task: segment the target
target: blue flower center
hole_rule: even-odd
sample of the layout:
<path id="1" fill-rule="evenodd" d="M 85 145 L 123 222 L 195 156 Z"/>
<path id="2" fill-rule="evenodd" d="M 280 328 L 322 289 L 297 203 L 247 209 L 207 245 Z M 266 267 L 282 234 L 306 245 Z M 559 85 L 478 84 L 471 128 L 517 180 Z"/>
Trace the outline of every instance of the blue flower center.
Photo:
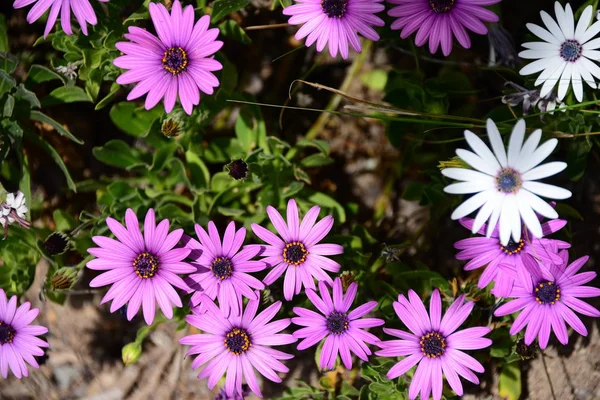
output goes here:
<path id="1" fill-rule="evenodd" d="M 575 40 L 568 40 L 563 42 L 560 49 L 560 55 L 565 61 L 572 62 L 576 61 L 581 57 L 583 48 L 579 42 Z"/>
<path id="2" fill-rule="evenodd" d="M 308 253 L 304 244 L 297 241 L 293 242 L 287 243 L 283 251 L 283 260 L 288 264 L 294 265 L 298 266 L 304 262 Z"/>
<path id="3" fill-rule="evenodd" d="M 549 304 L 554 305 L 561 297 L 560 293 L 560 289 L 554 282 L 550 281 L 543 281 L 538 284 L 535 288 L 535 292 L 536 300 L 539 304 Z"/>
<path id="4" fill-rule="evenodd" d="M 172 47 L 167 49 L 164 53 L 162 60 L 162 64 L 164 69 L 168 72 L 175 76 L 178 75 L 186 70 L 188 65 L 188 54 L 180 47 Z"/>
<path id="5" fill-rule="evenodd" d="M 1 346 L 8 343 L 12 343 L 15 336 L 16 332 L 12 326 L 4 322 L 0 321 L 0 346 Z"/>
<path id="6" fill-rule="evenodd" d="M 330 18 L 342 18 L 347 11 L 348 0 L 322 0 L 321 5 L 323 12 Z"/>
<path id="7" fill-rule="evenodd" d="M 431 358 L 436 358 L 444 354 L 446 346 L 446 340 L 444 336 L 437 332 L 432 331 L 422 336 L 420 342 L 422 352 L 426 357 Z"/>
<path id="8" fill-rule="evenodd" d="M 246 330 L 239 328 L 233 328 L 230 332 L 226 334 L 224 341 L 225 346 L 229 352 L 238 356 L 248 351 L 252 344 L 251 345 L 250 337 Z"/>
<path id="9" fill-rule="evenodd" d="M 222 281 L 232 276 L 233 269 L 233 265 L 230 259 L 225 257 L 217 257 L 213 262 L 211 266 L 211 270 L 216 277 Z"/>
<path id="10" fill-rule="evenodd" d="M 436 13 L 445 13 L 449 11 L 454 7 L 456 0 L 429 0 L 429 4 L 432 10 Z"/>
<path id="11" fill-rule="evenodd" d="M 506 193 L 516 193 L 521 187 L 522 183 L 521 174 L 515 170 L 511 168 L 503 168 L 498 174 L 495 178 L 497 190 Z"/>
<path id="12" fill-rule="evenodd" d="M 525 245 L 525 243 L 522 239 L 518 242 L 513 241 L 512 237 L 511 239 L 510 237 L 508 244 L 504 246 L 500 243 L 500 247 L 503 252 L 509 255 L 512 255 L 520 253 L 523 249 Z"/>
<path id="13" fill-rule="evenodd" d="M 332 334 L 339 335 L 345 332 L 349 327 L 349 321 L 346 313 L 337 312 L 333 312 L 327 317 L 326 324 L 327 328 Z"/>
<path id="14" fill-rule="evenodd" d="M 157 257 L 147 252 L 140 254 L 134 259 L 133 266 L 137 275 L 141 278 L 144 279 L 152 278 L 156 273 L 159 268 L 159 261 Z"/>

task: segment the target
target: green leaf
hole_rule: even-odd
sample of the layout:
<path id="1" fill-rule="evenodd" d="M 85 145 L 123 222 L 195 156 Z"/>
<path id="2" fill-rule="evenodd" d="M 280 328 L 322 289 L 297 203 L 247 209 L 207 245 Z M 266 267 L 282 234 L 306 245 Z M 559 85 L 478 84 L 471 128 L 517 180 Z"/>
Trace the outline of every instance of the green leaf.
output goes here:
<path id="1" fill-rule="evenodd" d="M 119 84 L 115 83 L 114 82 L 111 86 L 110 92 L 101 100 L 98 102 L 95 108 L 96 111 L 102 109 L 108 105 L 114 98 L 121 87 Z"/>
<path id="2" fill-rule="evenodd" d="M 368 87 L 374 90 L 383 91 L 387 83 L 388 75 L 387 71 L 375 69 L 365 73 L 361 77 L 361 81 Z"/>
<path id="3" fill-rule="evenodd" d="M 499 379 L 498 395 L 507 400 L 519 400 L 522 391 L 521 374 L 519 363 L 511 363 L 509 364 L 505 364 L 501 372 Z"/>
<path id="4" fill-rule="evenodd" d="M 249 0 L 217 0 L 213 3 L 213 7 L 211 15 L 211 22 L 214 23 L 218 21 L 222 18 L 229 14 L 237 11 L 243 8 L 249 4 Z"/>
<path id="5" fill-rule="evenodd" d="M 300 147 L 311 147 L 316 148 L 320 151 L 325 155 L 329 155 L 330 153 L 330 149 L 329 142 L 325 141 L 326 140 L 310 139 L 302 139 L 297 142 L 297 146 Z"/>
<path id="6" fill-rule="evenodd" d="M 302 159 L 300 163 L 302 167 L 310 168 L 311 167 L 318 167 L 332 164 L 335 161 L 329 157 L 322 154 L 314 154 Z"/>
<path id="7" fill-rule="evenodd" d="M 47 96 L 42 100 L 42 105 L 47 106 L 55 105 L 59 104 L 81 102 L 92 102 L 92 100 L 85 90 L 77 86 L 64 86 L 58 88 L 54 90 Z"/>
<path id="8" fill-rule="evenodd" d="M 128 134 L 135 137 L 147 137 L 153 122 L 162 115 L 163 111 L 159 106 L 151 110 L 146 110 L 131 102 L 121 102 L 113 106 L 110 111 L 110 117 L 113 122 L 119 129 Z"/>
<path id="9" fill-rule="evenodd" d="M 75 228 L 78 224 L 77 222 L 70 213 L 66 212 L 61 209 L 56 209 L 53 213 L 53 219 L 55 223 L 57 231 L 66 232 L 71 230 Z"/>
<path id="10" fill-rule="evenodd" d="M 197 154 L 190 150 L 185 153 L 186 162 L 190 171 L 190 178 L 192 186 L 196 188 L 208 188 L 210 180 L 210 173 L 205 163 Z"/>
<path id="11" fill-rule="evenodd" d="M 317 192 L 308 197 L 308 201 L 320 206 L 334 209 L 337 213 L 338 221 L 336 222 L 343 223 L 346 221 L 346 214 L 344 208 L 335 200 L 331 197 L 321 192 Z"/>
<path id="12" fill-rule="evenodd" d="M 18 63 L 18 59 L 13 55 L 9 53 L 2 51 L 0 51 L 0 70 L 2 70 L 8 73 L 8 74 L 12 74 L 14 72 L 16 68 Z"/>
<path id="13" fill-rule="evenodd" d="M 66 80 L 63 76 L 52 70 L 42 65 L 35 64 L 31 66 L 29 71 L 27 75 L 26 83 L 33 85 L 49 81 L 57 80 L 61 80 L 66 85 Z"/>
<path id="14" fill-rule="evenodd" d="M 161 146 L 156 149 L 153 155 L 153 162 L 150 168 L 151 171 L 157 172 L 162 171 L 170 157 L 172 157 L 174 153 L 179 146 L 176 141 L 169 141 L 166 143 L 161 143 Z"/>
<path id="15" fill-rule="evenodd" d="M 0 51 L 5 52 L 9 51 L 9 46 L 7 29 L 6 18 L 4 14 L 0 14 Z"/>
<path id="16" fill-rule="evenodd" d="M 109 165 L 125 169 L 130 169 L 135 167 L 144 165 L 144 163 L 141 159 L 138 152 L 122 140 L 116 139 L 108 142 L 103 146 L 93 148 L 92 152 L 95 157 L 106 164 Z"/>
<path id="17" fill-rule="evenodd" d="M 15 103 L 15 99 L 12 95 L 7 95 L 3 106 L 2 116 L 6 118 L 10 118 L 12 116 L 14 109 Z"/>
<path id="18" fill-rule="evenodd" d="M 253 42 L 243 29 L 233 20 L 230 19 L 225 21 L 218 25 L 222 35 L 226 36 L 243 44 L 247 45 Z"/>
<path id="19" fill-rule="evenodd" d="M 53 127 L 60 135 L 68 138 L 74 142 L 79 144 L 83 144 L 84 142 L 75 136 L 67 130 L 59 123 L 48 116 L 39 111 L 32 111 L 30 114 L 30 118 L 35 121 L 45 123 Z"/>
<path id="20" fill-rule="evenodd" d="M 25 134 L 28 139 L 41 148 L 48 154 L 59 167 L 62 171 L 66 179 L 68 185 L 71 190 L 75 192 L 77 191 L 74 181 L 71 177 L 69 172 L 60 155 L 55 148 L 35 134 L 26 129 Z"/>
<path id="21" fill-rule="evenodd" d="M 2 70 L 0 70 L 0 96 L 11 91 L 16 85 L 16 80 L 6 72 Z"/>
<path id="22" fill-rule="evenodd" d="M 229 217 L 238 217 L 244 214 L 245 212 L 246 211 L 240 209 L 234 208 L 228 208 L 219 206 L 218 208 L 217 206 L 217 211 L 222 215 Z"/>

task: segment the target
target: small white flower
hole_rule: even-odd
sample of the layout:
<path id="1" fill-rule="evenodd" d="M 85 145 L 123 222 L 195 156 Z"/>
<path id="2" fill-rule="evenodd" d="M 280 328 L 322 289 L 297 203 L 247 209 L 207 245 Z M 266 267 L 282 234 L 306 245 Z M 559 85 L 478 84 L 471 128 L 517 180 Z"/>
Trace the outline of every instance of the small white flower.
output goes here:
<path id="1" fill-rule="evenodd" d="M 11 213 L 13 210 L 19 218 L 24 220 L 28 209 L 26 205 L 26 200 L 25 195 L 20 191 L 13 193 L 9 193 L 6 198 L 5 203 L 0 204 L 0 224 L 4 227 L 7 221 L 9 225 L 15 222 L 14 214 Z"/>
<path id="2" fill-rule="evenodd" d="M 526 126 L 524 120 L 519 120 L 513 129 L 507 151 L 495 123 L 489 118 L 487 124 L 488 135 L 493 151 L 476 135 L 469 131 L 465 131 L 465 138 L 474 152 L 457 148 L 456 154 L 476 170 L 461 168 L 445 168 L 441 173 L 450 178 L 462 181 L 445 187 L 446 193 L 459 194 L 476 193 L 460 205 L 452 214 L 451 219 L 460 219 L 479 209 L 473 227 L 473 233 L 477 232 L 487 220 L 487 234 L 489 238 L 498 222 L 501 244 L 507 245 L 511 237 L 517 243 L 521 238 L 522 220 L 536 238 L 540 238 L 544 235 L 536 213 L 551 219 L 557 219 L 558 215 L 552 206 L 537 196 L 553 199 L 565 199 L 571 197 L 571 192 L 565 189 L 536 181 L 556 174 L 566 168 L 567 164 L 563 162 L 552 162 L 538 165 L 550 155 L 558 143 L 558 139 L 550 139 L 538 147 L 542 133 L 539 129 L 535 131 L 524 141 Z"/>
<path id="3" fill-rule="evenodd" d="M 547 96 L 558 82 L 558 99 L 562 100 L 565 96 L 571 83 L 578 102 L 583 100 L 583 80 L 592 88 L 597 88 L 595 77 L 600 79 L 600 68 L 594 61 L 600 60 L 600 38 L 594 39 L 600 31 L 600 21 L 590 24 L 593 20 L 593 6 L 586 7 L 576 26 L 572 9 L 569 4 L 563 9 L 559 2 L 555 2 L 556 22 L 545 10 L 540 13 L 543 21 L 547 29 L 535 24 L 527 24 L 527 28 L 534 34 L 544 41 L 523 43 L 523 47 L 528 48 L 518 55 L 523 58 L 536 60 L 521 69 L 520 75 L 528 75 L 541 72 L 536 81 L 535 86 L 543 85 L 541 91 L 541 97 Z"/>

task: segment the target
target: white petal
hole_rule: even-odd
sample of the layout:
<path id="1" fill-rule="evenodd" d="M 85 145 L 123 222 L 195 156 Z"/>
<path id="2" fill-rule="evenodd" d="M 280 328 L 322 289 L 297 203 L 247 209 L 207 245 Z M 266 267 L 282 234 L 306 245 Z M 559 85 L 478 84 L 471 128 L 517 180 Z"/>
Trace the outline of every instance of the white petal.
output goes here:
<path id="1" fill-rule="evenodd" d="M 527 181 L 531 181 L 545 178 L 556 174 L 564 170 L 568 165 L 564 162 L 551 162 L 539 166 L 529 171 L 522 175 L 523 180 Z"/>
<path id="2" fill-rule="evenodd" d="M 461 149 L 457 149 L 456 154 L 463 160 L 471 166 L 476 169 L 487 174 L 491 175 L 495 175 L 498 171 L 500 167 L 495 157 L 491 156 L 489 160 L 494 162 L 490 163 L 487 158 L 485 160 L 476 154 L 467 150 Z M 489 155 L 492 155 L 491 151 Z"/>
<path id="3" fill-rule="evenodd" d="M 459 219 L 468 215 L 480 207 L 486 202 L 492 198 L 496 193 L 496 189 L 489 189 L 479 193 L 471 197 L 465 201 L 458 207 L 457 207 L 450 217 L 454 220 Z"/>
<path id="4" fill-rule="evenodd" d="M 498 196 L 493 196 L 490 200 L 483 205 L 477 214 L 472 227 L 472 233 L 476 233 L 490 217 L 492 213 L 502 201 L 505 196 L 497 195 Z"/>
<path id="5" fill-rule="evenodd" d="M 580 17 L 577 25 L 575 31 L 574 38 L 581 42 L 584 36 L 585 32 L 589 26 L 592 20 L 593 8 L 590 4 L 590 6 L 586 7 L 582 13 Z"/>
<path id="6" fill-rule="evenodd" d="M 550 93 L 558 82 L 560 77 L 564 71 L 567 65 L 567 62 L 561 62 L 559 66 L 545 82 L 541 89 L 540 93 L 540 97 L 544 97 Z"/>
<path id="7" fill-rule="evenodd" d="M 490 176 L 474 170 L 463 168 L 447 168 L 440 171 L 443 175 L 453 179 L 464 181 L 486 181 L 490 179 Z"/>
<path id="8" fill-rule="evenodd" d="M 584 50 L 585 54 L 584 56 L 589 59 L 597 61 L 600 60 L 600 51 L 596 50 Z"/>
<path id="9" fill-rule="evenodd" d="M 531 134 L 525 142 L 523 146 L 515 167 L 516 170 L 522 173 L 523 171 L 523 167 L 528 161 L 539 144 L 542 134 L 541 129 L 537 129 Z"/>
<path id="10" fill-rule="evenodd" d="M 558 54 L 561 46 L 553 43 L 544 42 L 540 42 L 538 41 L 536 42 L 527 42 L 522 44 L 522 46 L 528 49 L 537 50 L 554 50 L 556 54 Z"/>
<path id="11" fill-rule="evenodd" d="M 526 181 L 521 185 L 529 191 L 540 196 L 552 199 L 563 199 L 570 198 L 572 194 L 570 191 L 560 187 L 539 182 L 535 181 Z"/>
<path id="12" fill-rule="evenodd" d="M 586 43 L 582 46 L 584 50 L 583 54 L 584 52 L 588 50 L 592 50 L 600 48 L 600 38 L 596 38 Z"/>
<path id="13" fill-rule="evenodd" d="M 595 81 L 595 80 L 587 68 L 584 63 L 580 62 L 578 64 L 578 70 L 580 73 L 582 77 L 587 84 L 594 89 L 598 88 L 597 87 Z"/>
<path id="14" fill-rule="evenodd" d="M 562 42 L 559 40 L 548 31 L 545 29 L 535 24 L 529 23 L 525 25 L 527 26 L 527 27 L 532 33 L 540 38 L 545 41 L 550 43 L 554 43 L 560 45 Z"/>
<path id="15" fill-rule="evenodd" d="M 549 67 L 549 62 L 546 58 L 542 58 L 528 64 L 522 68 L 519 72 L 519 74 L 524 76 L 526 75 L 530 75 L 536 73 L 537 73 L 543 70 L 547 70 Z M 521 53 L 519 53 L 519 56 L 521 56 Z"/>
<path id="16" fill-rule="evenodd" d="M 533 234 L 537 238 L 541 238 L 543 234 L 542 228 L 539 220 L 529 204 L 526 197 L 521 194 L 526 192 L 521 190 L 517 195 L 517 202 L 519 210 L 520 215 L 522 219 L 527 227 Z"/>
<path id="17" fill-rule="evenodd" d="M 525 162 L 520 171 L 524 173 L 535 167 L 548 157 L 556 147 L 558 143 L 557 139 L 553 138 L 545 142 L 539 147 L 535 150 L 529 159 Z"/>
<path id="18" fill-rule="evenodd" d="M 504 202 L 507 196 L 503 194 L 501 195 L 503 196 L 497 196 L 501 199 L 495 204 L 495 207 L 489 220 L 488 219 L 488 223 L 486 231 L 486 236 L 489 238 L 496 227 L 497 224 L 499 220 L 503 205 Z"/>
<path id="19" fill-rule="evenodd" d="M 487 118 L 486 124 L 488 136 L 493 150 L 497 159 L 502 168 L 507 166 L 507 159 L 505 147 L 500 134 L 493 120 Z"/>
<path id="20" fill-rule="evenodd" d="M 543 200 L 534 194 L 526 190 L 520 190 L 518 194 L 523 197 L 532 208 L 536 212 L 545 217 L 550 219 L 554 219 L 558 218 L 558 214 L 553 207 Z"/>
<path id="21" fill-rule="evenodd" d="M 523 143 L 525 133 L 526 125 L 524 120 L 520 119 L 514 126 L 509 140 L 508 151 L 508 160 L 507 165 L 514 168 L 518 159 Z"/>
<path id="22" fill-rule="evenodd" d="M 557 49 L 549 49 L 547 50 L 525 50 L 518 53 L 519 57 L 526 59 L 536 59 L 551 58 L 557 55 Z M 527 74 L 523 74 L 521 75 L 525 75 Z"/>
<path id="23" fill-rule="evenodd" d="M 585 43 L 596 36 L 600 31 L 600 21 L 597 21 L 588 28 L 583 36 L 579 41 L 581 42 L 579 43 Z"/>
<path id="24" fill-rule="evenodd" d="M 579 102 L 582 102 L 583 98 L 583 86 L 580 72 L 577 64 L 574 64 L 572 68 L 571 79 L 572 84 L 574 93 L 576 98 Z M 600 55 L 600 52 L 597 53 Z"/>
<path id="25" fill-rule="evenodd" d="M 492 177 L 489 177 L 489 181 L 472 181 L 456 183 L 449 185 L 444 188 L 444 192 L 452 194 L 467 194 L 480 192 L 494 187 L 494 181 Z"/>
<path id="26" fill-rule="evenodd" d="M 547 66 L 545 70 L 540 74 L 536 80 L 535 85 L 537 86 L 549 79 L 552 76 L 557 73 L 557 70 L 560 69 L 562 74 L 566 61 L 559 56 L 557 56 L 547 61 Z"/>
<path id="27" fill-rule="evenodd" d="M 572 10 L 570 4 L 567 3 L 563 14 L 562 18 L 558 18 L 558 14 L 557 16 L 558 22 L 563 32 L 564 36 L 568 39 L 573 39 L 575 32 L 573 11 Z M 559 4 L 557 1 L 555 4 L 555 10 L 559 8 Z"/>
<path id="28" fill-rule="evenodd" d="M 499 225 L 500 240 L 503 245 L 505 245 L 509 242 L 513 228 L 514 217 L 513 213 L 518 213 L 518 209 L 516 208 L 515 199 L 514 195 L 507 195 L 504 200 L 500 216 Z"/>
<path id="29" fill-rule="evenodd" d="M 567 92 L 570 85 L 572 68 L 573 68 L 573 64 L 571 63 L 567 63 L 563 72 L 563 73 L 560 78 L 558 90 L 558 98 L 559 100 L 563 100 Z"/>
<path id="30" fill-rule="evenodd" d="M 584 65 L 589 72 L 597 78 L 600 79 L 600 68 L 597 64 L 590 60 L 584 57 L 582 57 L 577 61 L 580 63 Z"/>
<path id="31" fill-rule="evenodd" d="M 483 141 L 483 140 L 476 135 L 472 132 L 467 130 L 464 134 L 467 142 L 477 155 L 491 167 L 495 171 L 491 174 L 494 175 L 501 167 L 496 157 L 489 148 Z"/>
<path id="32" fill-rule="evenodd" d="M 563 33 L 561 29 L 554 19 L 545 11 L 541 11 L 540 14 L 542 19 L 548 30 L 548 31 L 552 33 L 554 37 L 561 42 L 563 42 L 567 39 Z"/>

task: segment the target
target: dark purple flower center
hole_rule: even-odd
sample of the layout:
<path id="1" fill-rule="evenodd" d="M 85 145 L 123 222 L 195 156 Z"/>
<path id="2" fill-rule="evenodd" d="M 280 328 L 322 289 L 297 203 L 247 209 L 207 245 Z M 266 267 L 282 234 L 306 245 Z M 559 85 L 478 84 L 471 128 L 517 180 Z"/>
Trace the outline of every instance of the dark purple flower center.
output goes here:
<path id="1" fill-rule="evenodd" d="M 445 337 L 440 334 L 440 333 L 432 331 L 422 336 L 420 342 L 422 352 L 426 357 L 431 358 L 435 358 L 443 355 L 447 346 Z"/>
<path id="2" fill-rule="evenodd" d="M 287 264 L 296 265 L 296 266 L 302 264 L 306 259 L 308 252 L 304 244 L 300 242 L 296 241 L 297 242 L 293 242 L 287 243 L 283 251 L 283 259 Z"/>
<path id="3" fill-rule="evenodd" d="M 326 324 L 327 328 L 332 334 L 339 335 L 343 333 L 348 329 L 349 325 L 349 321 L 346 313 L 337 312 L 333 312 L 327 317 Z"/>
<path id="4" fill-rule="evenodd" d="M 456 0 L 429 0 L 429 4 L 432 10 L 436 13 L 444 13 L 449 11 L 454 7 Z"/>
<path id="5" fill-rule="evenodd" d="M 560 55 L 565 61 L 572 62 L 576 61 L 581 57 L 583 48 L 581 44 L 576 40 L 566 40 L 566 41 L 562 43 L 560 50 Z"/>
<path id="6" fill-rule="evenodd" d="M 233 269 L 233 265 L 230 259 L 225 257 L 219 257 L 215 258 L 210 268 L 214 275 L 216 277 L 222 281 L 232 276 Z"/>
<path id="7" fill-rule="evenodd" d="M 323 12 L 330 18 L 342 18 L 345 14 L 347 12 L 348 0 L 321 0 L 321 4 Z"/>
<path id="8" fill-rule="evenodd" d="M 500 247 L 503 252 L 509 255 L 512 255 L 520 253 L 523 249 L 525 245 L 525 243 L 522 239 L 518 242 L 513 241 L 511 237 L 508 243 L 504 247 L 500 242 Z"/>
<path id="9" fill-rule="evenodd" d="M 248 351 L 252 344 L 251 343 L 250 336 L 246 330 L 239 328 L 235 328 L 226 334 L 224 341 L 225 346 L 228 351 L 236 355 L 240 355 Z"/>
<path id="10" fill-rule="evenodd" d="M 144 279 L 152 278 L 156 273 L 159 268 L 159 261 L 157 257 L 147 252 L 140 254 L 134 259 L 133 266 L 137 275 L 141 278 Z"/>
<path id="11" fill-rule="evenodd" d="M 238 159 L 233 161 L 229 164 L 226 167 L 229 174 L 233 179 L 240 180 L 246 179 L 248 175 L 248 164 L 241 159 Z"/>
<path id="12" fill-rule="evenodd" d="M 8 343 L 12 343 L 16 333 L 15 329 L 10 325 L 4 322 L 0 321 L 0 346 Z"/>
<path id="13" fill-rule="evenodd" d="M 553 282 L 549 281 L 540 282 L 535 288 L 535 292 L 536 300 L 539 304 L 549 304 L 553 305 L 561 298 L 560 292 L 560 288 Z"/>
<path id="14" fill-rule="evenodd" d="M 504 193 L 516 193 L 521 187 L 522 183 L 521 174 L 515 170 L 511 168 L 503 168 L 498 174 L 495 178 L 497 190 Z"/>
<path id="15" fill-rule="evenodd" d="M 172 47 L 167 49 L 164 53 L 162 60 L 163 68 L 174 76 L 179 74 L 185 71 L 188 65 L 188 54 L 180 47 Z"/>

